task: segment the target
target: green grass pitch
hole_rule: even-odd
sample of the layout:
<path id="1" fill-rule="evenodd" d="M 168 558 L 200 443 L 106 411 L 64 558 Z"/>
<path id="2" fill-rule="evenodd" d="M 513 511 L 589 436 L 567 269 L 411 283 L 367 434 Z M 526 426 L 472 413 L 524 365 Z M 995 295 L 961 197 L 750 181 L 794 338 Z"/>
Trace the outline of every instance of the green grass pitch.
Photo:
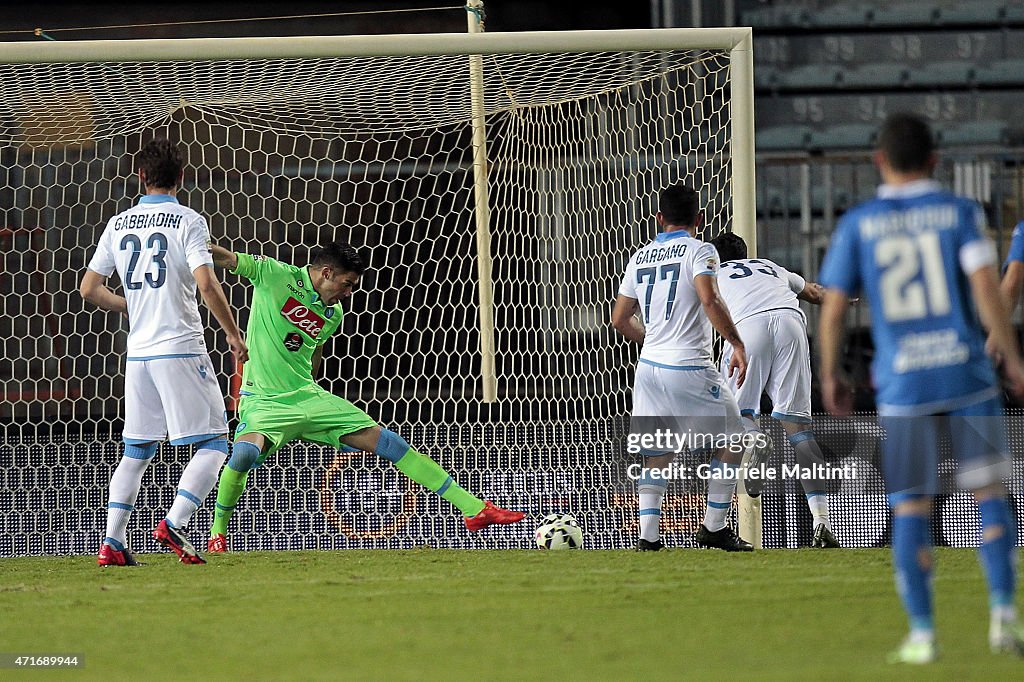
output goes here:
<path id="1" fill-rule="evenodd" d="M 86 660 L 84 669 L 35 672 L 0 670 L 0 679 L 102 679 L 323 680 L 734 679 L 748 676 L 752 679 L 1009 679 L 1020 676 L 1024 662 L 988 653 L 986 594 L 975 551 L 940 549 L 935 583 L 941 661 L 924 669 L 892 668 L 883 658 L 905 633 L 905 620 L 895 595 L 888 550 L 766 551 L 743 555 L 693 550 L 640 553 L 624 551 L 419 551 L 265 552 L 213 556 L 205 567 L 180 565 L 170 553 L 137 556 L 146 567 L 98 569 L 94 557 L 0 558 L 0 653 L 78 653 Z"/>

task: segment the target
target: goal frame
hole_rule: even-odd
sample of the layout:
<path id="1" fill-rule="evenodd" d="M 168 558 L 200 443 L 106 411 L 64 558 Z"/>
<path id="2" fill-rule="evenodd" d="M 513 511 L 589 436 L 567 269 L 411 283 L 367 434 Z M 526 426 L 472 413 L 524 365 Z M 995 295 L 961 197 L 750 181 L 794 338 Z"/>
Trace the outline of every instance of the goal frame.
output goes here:
<path id="1" fill-rule="evenodd" d="M 476 55 L 506 53 L 575 53 L 605 51 L 716 49 L 728 52 L 730 65 L 730 114 L 732 137 L 730 144 L 733 158 L 745 162 L 732 164 L 734 231 L 747 241 L 749 254 L 756 255 L 752 28 L 747 27 L 717 28 L 632 29 L 599 31 L 409 34 L 334 36 L 114 40 L 23 42 L 0 43 L 0 63 L 51 63 L 322 58 L 372 56 Z"/>
<path id="2" fill-rule="evenodd" d="M 569 53 L 670 50 L 720 50 L 728 53 L 730 73 L 729 105 L 731 128 L 730 140 L 733 231 L 745 239 L 751 257 L 757 254 L 756 219 L 752 29 L 748 27 L 688 28 L 549 32 L 413 34 L 326 36 L 9 42 L 0 44 L 0 62 L 5 64 L 276 59 L 308 59 L 345 57 L 465 55 L 470 59 L 467 79 L 479 65 L 479 55 L 506 53 Z M 493 316 L 490 275 L 489 222 L 486 188 L 487 164 L 482 120 L 474 122 L 474 164 L 480 174 L 475 184 L 480 304 L 482 379 L 484 401 L 494 400 L 495 391 L 493 330 L 485 328 Z M 739 518 L 741 533 L 761 547 L 760 503 L 740 493 Z"/>

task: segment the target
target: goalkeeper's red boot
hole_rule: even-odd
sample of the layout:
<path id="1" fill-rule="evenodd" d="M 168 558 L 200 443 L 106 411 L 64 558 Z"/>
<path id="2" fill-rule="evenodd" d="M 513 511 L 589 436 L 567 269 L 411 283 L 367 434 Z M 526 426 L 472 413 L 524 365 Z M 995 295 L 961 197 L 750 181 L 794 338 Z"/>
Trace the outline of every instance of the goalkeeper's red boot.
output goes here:
<path id="1" fill-rule="evenodd" d="M 136 561 L 132 555 L 127 549 L 121 550 L 117 550 L 109 544 L 103 543 L 98 554 L 97 564 L 100 566 L 138 566 L 143 565 Z"/>
<path id="2" fill-rule="evenodd" d="M 505 525 L 515 523 L 523 519 L 525 514 L 521 512 L 504 509 L 496 506 L 491 501 L 486 501 L 484 509 L 474 516 L 465 517 L 465 523 L 467 528 L 471 531 L 478 531 L 491 525 Z"/>
<path id="3" fill-rule="evenodd" d="M 224 534 L 215 534 L 209 538 L 207 549 L 208 553 L 224 553 L 228 552 L 228 548 L 226 538 Z"/>
<path id="4" fill-rule="evenodd" d="M 182 563 L 191 564 L 206 564 L 205 560 L 200 556 L 186 536 L 178 529 L 172 526 L 164 518 L 152 532 L 152 536 L 158 543 L 174 552 Z"/>

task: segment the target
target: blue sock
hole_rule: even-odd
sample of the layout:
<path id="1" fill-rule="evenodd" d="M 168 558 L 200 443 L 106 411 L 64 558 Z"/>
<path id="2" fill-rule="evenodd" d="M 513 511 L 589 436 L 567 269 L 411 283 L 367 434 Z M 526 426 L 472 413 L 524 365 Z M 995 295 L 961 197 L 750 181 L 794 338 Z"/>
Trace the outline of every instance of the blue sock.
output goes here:
<path id="1" fill-rule="evenodd" d="M 929 523 L 927 517 L 911 515 L 895 515 L 893 519 L 892 549 L 897 588 L 909 617 L 911 630 L 934 630 L 933 620 L 931 586 L 931 544 L 929 534 Z M 928 553 L 927 566 L 921 566 L 924 552 Z"/>
<path id="2" fill-rule="evenodd" d="M 982 542 L 979 549 L 979 559 L 985 572 L 988 582 L 991 607 L 1014 605 L 1015 579 L 1014 554 L 1016 550 L 1016 525 L 1012 516 L 1006 499 L 1001 497 L 984 500 L 979 505 L 982 528 Z"/>

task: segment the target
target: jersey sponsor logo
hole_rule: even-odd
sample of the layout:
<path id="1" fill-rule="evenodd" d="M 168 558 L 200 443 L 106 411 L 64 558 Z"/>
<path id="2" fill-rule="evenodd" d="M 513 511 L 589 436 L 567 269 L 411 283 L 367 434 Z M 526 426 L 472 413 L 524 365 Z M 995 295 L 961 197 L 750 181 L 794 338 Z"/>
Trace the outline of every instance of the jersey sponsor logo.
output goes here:
<path id="1" fill-rule="evenodd" d="M 297 352 L 303 346 L 303 340 L 300 334 L 296 332 L 289 332 L 284 339 L 284 345 L 286 349 L 291 352 Z"/>
<path id="2" fill-rule="evenodd" d="M 327 322 L 293 297 L 289 297 L 285 303 L 281 311 L 282 315 L 293 324 L 312 338 L 316 338 Z"/>
<path id="3" fill-rule="evenodd" d="M 255 255 L 251 256 L 254 261 L 262 261 L 266 259 L 265 255 L 259 254 L 261 255 Z"/>

